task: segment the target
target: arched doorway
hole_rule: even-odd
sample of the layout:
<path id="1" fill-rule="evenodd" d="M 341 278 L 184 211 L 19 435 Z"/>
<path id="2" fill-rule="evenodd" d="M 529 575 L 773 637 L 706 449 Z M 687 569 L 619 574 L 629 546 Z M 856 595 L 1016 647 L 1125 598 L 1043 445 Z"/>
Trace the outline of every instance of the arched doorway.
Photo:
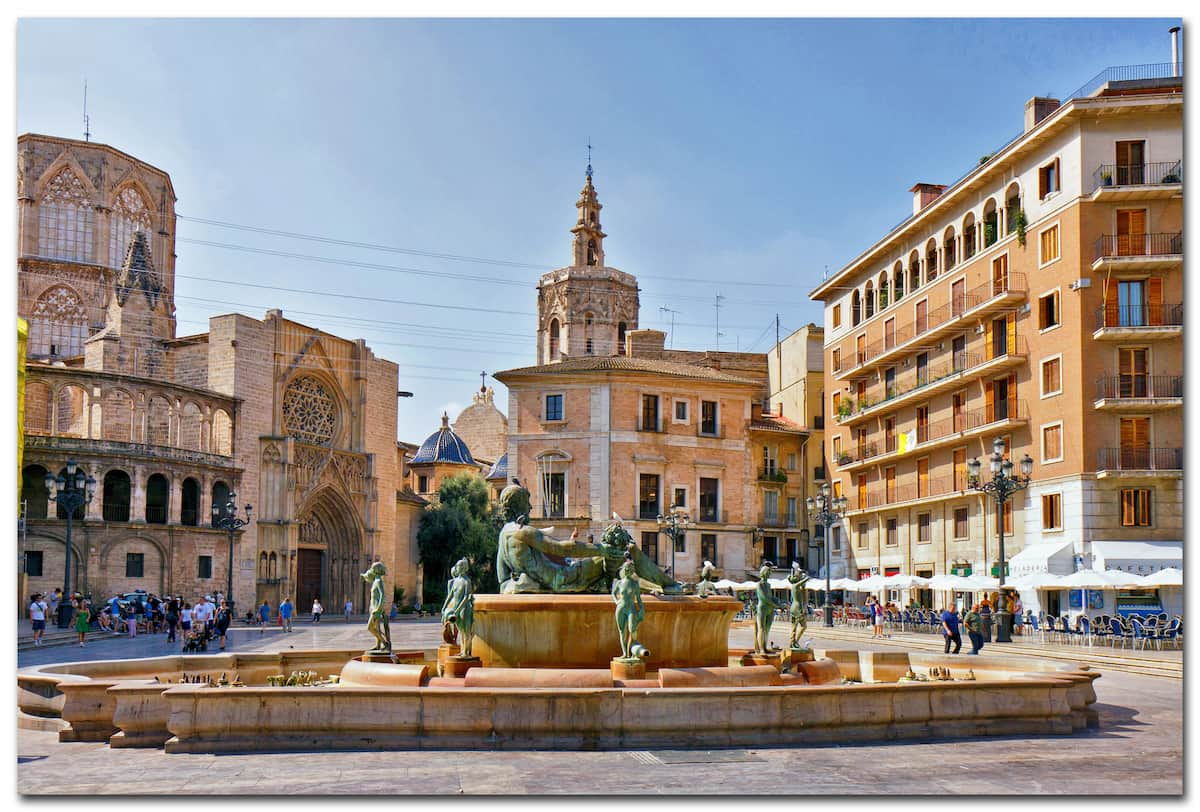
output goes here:
<path id="1" fill-rule="evenodd" d="M 338 611 L 347 599 L 352 599 L 360 610 L 365 585 L 360 576 L 365 566 L 362 530 L 353 509 L 347 501 L 333 490 L 327 489 L 317 494 L 301 514 L 295 585 L 296 611 L 303 613 L 310 612 L 314 598 L 319 597 L 327 612 Z"/>

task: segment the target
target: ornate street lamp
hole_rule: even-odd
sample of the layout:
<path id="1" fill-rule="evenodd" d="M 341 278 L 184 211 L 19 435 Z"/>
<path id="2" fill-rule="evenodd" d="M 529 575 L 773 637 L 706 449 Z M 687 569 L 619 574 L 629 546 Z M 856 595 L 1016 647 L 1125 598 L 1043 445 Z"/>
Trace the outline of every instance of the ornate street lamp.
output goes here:
<path id="1" fill-rule="evenodd" d="M 63 592 L 63 598 L 59 605 L 57 622 L 58 628 L 68 628 L 73 610 L 71 603 L 72 528 L 73 514 L 78 508 L 91 502 L 94 496 L 97 481 L 78 468 L 74 460 L 68 460 L 66 467 L 66 476 L 60 475 L 56 477 L 48 472 L 44 478 L 49 500 L 55 502 L 66 511 L 66 546 Z"/>
<path id="2" fill-rule="evenodd" d="M 658 531 L 668 536 L 671 540 L 671 576 L 675 581 L 679 582 L 675 567 L 676 563 L 675 556 L 677 545 L 677 540 L 685 536 L 687 529 L 692 527 L 688 514 L 680 512 L 678 507 L 672 506 L 665 517 L 661 514 L 657 516 Z"/>
<path id="3" fill-rule="evenodd" d="M 251 520 L 252 507 L 249 503 L 244 506 L 245 520 L 239 518 L 237 514 L 236 493 L 230 492 L 227 503 L 223 506 L 215 504 L 212 507 L 212 523 L 215 528 L 227 530 L 229 547 L 228 562 L 227 585 L 225 596 L 231 616 L 234 612 L 235 604 L 232 591 L 232 575 L 234 567 L 234 533 L 249 524 Z"/>
<path id="4" fill-rule="evenodd" d="M 847 508 L 848 500 L 844 496 L 832 497 L 829 482 L 821 484 L 817 498 L 807 497 L 805 501 L 809 519 L 816 525 L 822 528 L 824 540 L 824 563 L 826 574 L 824 614 L 826 627 L 833 627 L 833 609 L 831 601 L 830 578 L 831 565 L 830 546 L 831 529 L 843 518 Z"/>
<path id="5" fill-rule="evenodd" d="M 988 494 L 996 501 L 999 531 L 999 586 L 1001 598 L 997 613 L 997 630 L 996 643 L 1011 643 L 1011 617 L 1007 611 L 1007 603 L 1002 596 L 1005 583 L 1006 560 L 1004 542 L 1004 515 L 1005 505 L 1013 495 L 1029 486 L 1033 467 L 1033 459 L 1027 453 L 1020 462 L 1020 475 L 1015 477 L 1013 461 L 1004 459 L 1005 440 L 997 436 L 993 444 L 993 452 L 989 460 L 992 480 L 985 482 L 980 478 L 981 463 L 977 456 L 967 463 L 969 483 L 972 489 Z"/>

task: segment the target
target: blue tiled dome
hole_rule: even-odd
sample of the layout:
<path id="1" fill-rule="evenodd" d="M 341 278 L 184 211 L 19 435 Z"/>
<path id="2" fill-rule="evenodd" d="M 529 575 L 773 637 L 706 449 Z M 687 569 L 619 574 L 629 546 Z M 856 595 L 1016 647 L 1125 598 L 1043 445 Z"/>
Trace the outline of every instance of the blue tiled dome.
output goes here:
<path id="1" fill-rule="evenodd" d="M 477 465 L 468 447 L 449 427 L 448 415 L 444 413 L 442 417 L 442 427 L 424 441 L 413 458 L 410 464 L 433 463 L 444 463 Z"/>
<path id="2" fill-rule="evenodd" d="M 508 463 L 507 452 L 492 465 L 485 478 L 488 479 L 502 479 L 507 481 L 507 473 Z"/>

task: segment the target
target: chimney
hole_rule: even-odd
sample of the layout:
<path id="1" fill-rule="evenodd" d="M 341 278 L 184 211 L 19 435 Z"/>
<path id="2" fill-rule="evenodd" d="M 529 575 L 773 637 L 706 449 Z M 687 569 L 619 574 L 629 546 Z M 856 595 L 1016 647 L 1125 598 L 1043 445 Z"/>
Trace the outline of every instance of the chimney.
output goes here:
<path id="1" fill-rule="evenodd" d="M 626 333 L 626 355 L 631 357 L 636 356 L 647 357 L 652 353 L 662 353 L 665 348 L 666 332 L 648 329 L 631 330 Z"/>
<path id="2" fill-rule="evenodd" d="M 1171 60 L 1172 66 L 1172 76 L 1176 77 L 1180 76 L 1179 62 L 1178 35 L 1181 29 L 1178 25 L 1169 29 L 1172 41 L 1172 56 Z"/>
<path id="3" fill-rule="evenodd" d="M 1042 97 L 1033 97 L 1025 104 L 1024 125 L 1024 132 L 1028 132 L 1048 116 L 1060 107 L 1061 103 L 1058 99 Z"/>
<path id="4" fill-rule="evenodd" d="M 754 401 L 751 405 L 751 422 L 758 421 L 763 417 L 763 404 Z"/>
<path id="5" fill-rule="evenodd" d="M 937 198 L 948 187 L 939 184 L 917 183 L 908 191 L 914 194 L 913 203 L 913 214 L 916 215 Z"/>

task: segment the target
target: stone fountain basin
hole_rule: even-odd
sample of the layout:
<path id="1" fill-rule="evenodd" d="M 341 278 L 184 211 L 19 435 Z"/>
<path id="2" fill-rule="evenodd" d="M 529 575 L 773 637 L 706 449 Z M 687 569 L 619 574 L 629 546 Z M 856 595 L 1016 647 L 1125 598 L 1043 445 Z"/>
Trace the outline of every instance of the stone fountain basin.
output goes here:
<path id="1" fill-rule="evenodd" d="M 330 651 L 182 656 L 43 667 L 19 673 L 21 692 L 23 713 L 46 709 L 45 687 L 51 683 L 62 695 L 61 716 L 71 725 L 60 733 L 60 740 L 109 741 L 112 746 L 163 746 L 167 752 L 244 752 L 282 750 L 467 748 L 472 749 L 588 749 L 789 745 L 993 735 L 1062 735 L 1096 724 L 1092 681 L 1100 676 L 1088 668 L 1014 656 L 955 657 L 918 653 L 817 650 L 817 661 L 803 664 L 816 680 L 843 675 L 859 684 L 814 684 L 793 673 L 763 680 L 744 668 L 662 669 L 650 679 L 620 686 L 594 669 L 482 669 L 462 680 L 429 679 L 436 652 L 414 652 L 407 664 L 350 663 L 356 652 Z M 344 666 L 342 685 L 281 688 L 250 684 L 241 688 L 154 684 L 153 677 L 177 679 L 180 673 L 241 672 L 243 680 L 298 670 L 337 673 Z M 896 683 L 910 667 L 922 674 L 933 665 L 948 666 L 957 678 L 974 669 L 975 681 Z"/>

